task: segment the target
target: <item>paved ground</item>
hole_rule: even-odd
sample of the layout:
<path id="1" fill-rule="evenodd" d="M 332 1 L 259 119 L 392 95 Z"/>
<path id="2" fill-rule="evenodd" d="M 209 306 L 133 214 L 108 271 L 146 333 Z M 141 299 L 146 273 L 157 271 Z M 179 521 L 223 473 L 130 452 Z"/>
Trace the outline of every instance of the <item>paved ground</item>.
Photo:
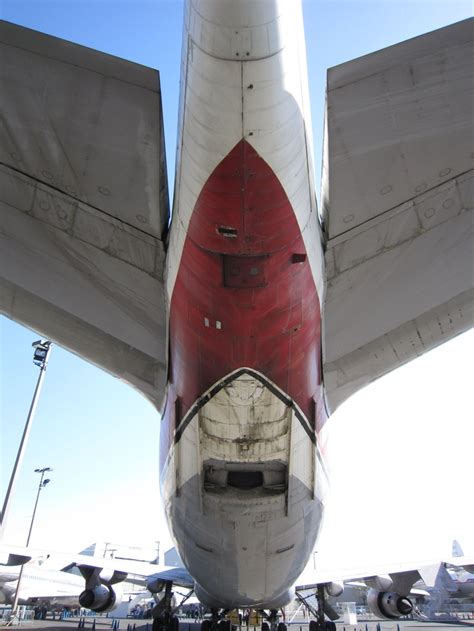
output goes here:
<path id="1" fill-rule="evenodd" d="M 458 631 L 463 628 L 467 630 L 474 629 L 474 620 L 458 624 L 450 623 L 441 623 L 410 621 L 395 622 L 387 621 L 379 621 L 381 631 Z M 17 629 L 24 631 L 72 631 L 78 628 L 78 619 L 61 621 L 43 620 L 24 621 L 20 626 L 16 625 L 8 628 Z M 119 623 L 118 631 L 151 631 L 151 623 L 143 620 L 121 619 Z M 342 623 L 337 623 L 337 631 L 378 631 L 377 621 L 361 621 L 356 625 L 349 625 Z M 96 618 L 96 631 L 105 631 L 112 628 L 112 618 Z M 180 627 L 181 631 L 199 631 L 200 625 L 182 621 Z M 298 623 L 290 626 L 293 631 L 308 631 L 308 625 Z M 84 630 L 92 631 L 92 619 L 86 619 Z M 240 631 L 247 631 L 247 627 L 243 626 Z M 250 626 L 249 631 L 254 631 L 254 627 Z M 255 631 L 259 631 L 259 627 L 255 627 Z M 0 619 L 0 629 L 3 623 Z"/>

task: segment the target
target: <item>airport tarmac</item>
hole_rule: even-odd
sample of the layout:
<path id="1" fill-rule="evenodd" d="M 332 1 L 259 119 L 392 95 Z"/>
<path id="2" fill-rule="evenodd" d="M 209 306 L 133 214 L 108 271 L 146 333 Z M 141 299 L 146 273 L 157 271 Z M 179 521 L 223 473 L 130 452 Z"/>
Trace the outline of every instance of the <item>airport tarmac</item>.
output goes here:
<path id="1" fill-rule="evenodd" d="M 390 621 L 372 621 L 361 621 L 356 625 L 351 625 L 341 622 L 337 622 L 337 631 L 432 631 L 453 631 L 461 629 L 474 629 L 474 620 L 456 623 L 450 622 Z M 15 625 L 4 628 L 17 629 L 24 631 L 72 631 L 78 628 L 78 619 L 70 619 L 65 621 L 39 620 L 24 621 L 21 625 Z M 152 624 L 143 620 L 121 619 L 119 623 L 118 631 L 151 631 Z M 96 631 L 105 631 L 112 628 L 112 618 L 96 618 Z M 200 631 L 200 623 L 190 623 L 183 621 L 180 625 L 180 631 Z M 308 631 L 308 624 L 288 624 L 289 631 Z M 84 628 L 92 631 L 93 618 L 87 619 Z M 247 631 L 247 626 L 242 626 L 240 631 Z M 248 631 L 254 631 L 254 627 L 250 626 Z M 0 628 L 4 625 L 0 619 Z M 259 627 L 255 627 L 255 631 L 259 631 Z"/>

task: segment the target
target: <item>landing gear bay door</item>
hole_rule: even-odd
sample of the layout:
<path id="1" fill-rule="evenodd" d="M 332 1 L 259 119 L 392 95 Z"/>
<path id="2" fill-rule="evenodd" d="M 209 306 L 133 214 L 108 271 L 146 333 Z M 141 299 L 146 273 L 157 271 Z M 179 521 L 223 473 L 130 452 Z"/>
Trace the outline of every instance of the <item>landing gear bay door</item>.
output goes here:
<path id="1" fill-rule="evenodd" d="M 154 70 L 5 22 L 0 23 L 0 309 L 4 314 L 30 327 L 136 387 L 160 408 L 166 376 L 166 324 L 163 284 L 164 242 L 169 216 L 159 74 Z"/>

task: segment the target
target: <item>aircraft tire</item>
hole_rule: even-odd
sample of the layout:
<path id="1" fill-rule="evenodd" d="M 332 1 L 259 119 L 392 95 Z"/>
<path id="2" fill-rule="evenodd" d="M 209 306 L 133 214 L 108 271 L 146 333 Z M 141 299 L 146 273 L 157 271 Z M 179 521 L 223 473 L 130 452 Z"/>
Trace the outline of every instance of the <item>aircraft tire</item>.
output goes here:
<path id="1" fill-rule="evenodd" d="M 309 631 L 336 631 L 337 628 L 335 623 L 331 621 L 327 621 L 323 623 L 319 623 L 315 620 L 311 620 L 309 624 Z"/>
<path id="2" fill-rule="evenodd" d="M 169 627 L 169 631 L 179 631 L 179 620 L 177 616 L 173 616 L 171 619 Z"/>

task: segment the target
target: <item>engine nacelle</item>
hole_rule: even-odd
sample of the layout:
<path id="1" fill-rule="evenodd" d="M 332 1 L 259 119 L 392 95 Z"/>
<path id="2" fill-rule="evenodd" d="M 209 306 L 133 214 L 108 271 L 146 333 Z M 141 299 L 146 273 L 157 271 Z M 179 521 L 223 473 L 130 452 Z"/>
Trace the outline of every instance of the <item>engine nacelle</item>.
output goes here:
<path id="1" fill-rule="evenodd" d="M 161 592 L 165 589 L 166 583 L 165 579 L 159 578 L 151 578 L 147 580 L 146 585 L 147 589 L 153 594 L 156 594 Z"/>
<path id="2" fill-rule="evenodd" d="M 82 607 L 89 609 L 97 613 L 101 613 L 113 610 L 120 605 L 122 599 L 121 594 L 118 596 L 116 592 L 109 586 L 101 584 L 91 589 L 86 589 L 79 595 L 79 602 Z"/>
<path id="3" fill-rule="evenodd" d="M 337 597 L 341 596 L 344 591 L 344 586 L 343 582 L 333 582 L 329 583 L 325 583 L 324 587 L 327 595 L 331 597 Z"/>
<path id="4" fill-rule="evenodd" d="M 374 589 L 369 589 L 367 596 L 367 602 L 370 609 L 376 616 L 392 619 L 397 619 L 402 616 L 409 615 L 412 611 L 412 603 L 406 596 L 402 596 L 394 592 L 388 592 L 378 591 Z"/>
<path id="5" fill-rule="evenodd" d="M 3 584 L 0 588 L 0 604 L 11 604 L 13 603 L 16 590 L 17 586 L 17 579 L 14 583 L 12 582 Z"/>

